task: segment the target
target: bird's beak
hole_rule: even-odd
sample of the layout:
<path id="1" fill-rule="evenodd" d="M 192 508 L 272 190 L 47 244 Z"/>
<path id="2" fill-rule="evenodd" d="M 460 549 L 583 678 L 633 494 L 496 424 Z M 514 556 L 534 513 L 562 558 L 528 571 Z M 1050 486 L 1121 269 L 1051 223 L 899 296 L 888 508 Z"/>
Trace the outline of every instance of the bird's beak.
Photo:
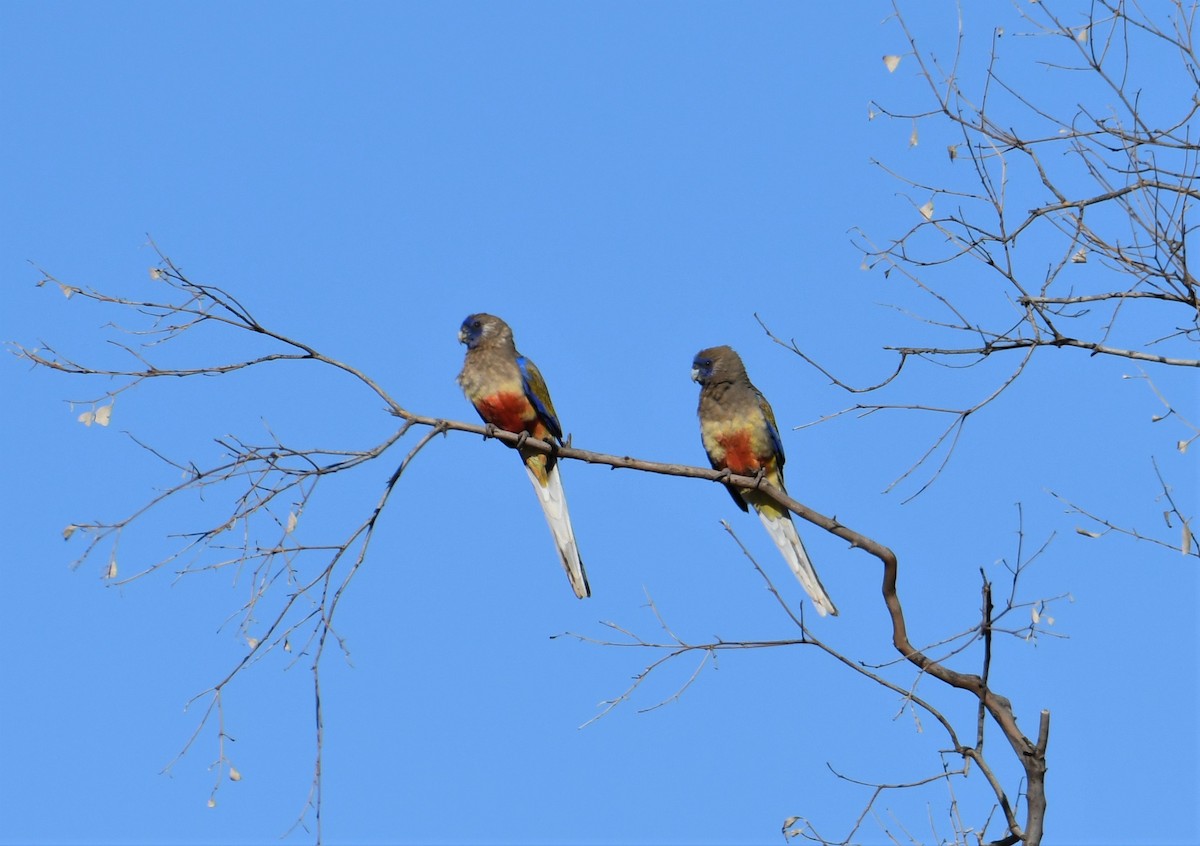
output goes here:
<path id="1" fill-rule="evenodd" d="M 700 382 L 700 377 L 699 368 L 693 367 L 691 371 L 691 379 L 696 382 Z"/>
<path id="2" fill-rule="evenodd" d="M 457 337 L 459 342 L 463 344 L 467 344 L 467 335 L 465 327 L 460 327 Z"/>

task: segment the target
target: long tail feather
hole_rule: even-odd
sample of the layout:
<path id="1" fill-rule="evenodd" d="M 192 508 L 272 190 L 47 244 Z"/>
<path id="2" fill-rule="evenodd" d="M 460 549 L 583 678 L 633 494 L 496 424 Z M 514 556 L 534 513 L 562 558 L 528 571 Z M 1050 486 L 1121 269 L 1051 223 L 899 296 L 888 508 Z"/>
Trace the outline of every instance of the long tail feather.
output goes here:
<path id="1" fill-rule="evenodd" d="M 838 611 L 823 587 L 803 545 L 795 526 L 789 515 L 779 516 L 759 511 L 760 519 L 792 570 L 812 600 L 815 607 L 821 616 L 828 614 L 838 616 Z"/>
<path id="2" fill-rule="evenodd" d="M 545 485 L 534 470 L 526 468 L 537 494 L 565 570 L 576 596 L 581 599 L 591 596 L 590 586 L 577 547 L 567 507 L 565 495 L 557 465 L 552 465 L 545 474 Z"/>

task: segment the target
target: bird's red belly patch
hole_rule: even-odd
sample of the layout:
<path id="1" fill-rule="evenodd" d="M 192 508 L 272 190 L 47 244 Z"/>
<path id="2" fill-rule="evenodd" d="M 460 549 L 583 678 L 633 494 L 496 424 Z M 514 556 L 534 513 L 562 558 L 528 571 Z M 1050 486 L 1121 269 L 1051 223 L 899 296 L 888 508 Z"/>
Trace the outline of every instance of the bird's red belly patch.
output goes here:
<path id="1" fill-rule="evenodd" d="M 724 451 L 723 465 L 734 473 L 742 475 L 754 475 L 763 464 L 751 447 L 751 437 L 748 431 L 725 433 L 715 438 Z"/>
<path id="2" fill-rule="evenodd" d="M 478 412 L 485 421 L 507 431 L 517 433 L 524 431 L 532 431 L 537 416 L 536 411 L 523 394 L 499 393 L 480 399 L 477 405 Z"/>

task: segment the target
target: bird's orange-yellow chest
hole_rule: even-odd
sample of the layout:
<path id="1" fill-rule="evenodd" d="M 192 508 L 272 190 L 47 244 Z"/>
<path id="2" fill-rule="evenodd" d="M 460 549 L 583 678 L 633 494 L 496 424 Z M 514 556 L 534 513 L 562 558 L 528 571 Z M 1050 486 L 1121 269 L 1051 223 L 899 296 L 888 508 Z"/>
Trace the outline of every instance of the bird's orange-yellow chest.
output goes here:
<path id="1" fill-rule="evenodd" d="M 773 456 L 760 437 L 756 438 L 754 430 L 746 425 L 712 430 L 705 433 L 706 446 L 715 465 L 741 475 L 755 475 L 761 468 L 771 472 L 774 464 Z"/>
<path id="2" fill-rule="evenodd" d="M 476 407 L 481 417 L 487 422 L 507 431 L 518 433 L 525 431 L 535 434 L 537 419 L 536 410 L 523 393 L 499 392 L 476 400 Z"/>
<path id="3" fill-rule="evenodd" d="M 750 431 L 743 430 L 738 432 L 726 432 L 717 436 L 716 440 L 724 453 L 723 464 L 732 472 L 744 475 L 752 475 L 757 472 L 761 465 L 758 457 L 752 449 Z"/>
<path id="4" fill-rule="evenodd" d="M 723 454 L 723 463 L 726 468 L 735 473 L 742 475 L 753 475 L 765 465 L 754 445 L 750 430 L 745 429 L 738 431 L 726 431 L 717 435 L 715 439 Z"/>

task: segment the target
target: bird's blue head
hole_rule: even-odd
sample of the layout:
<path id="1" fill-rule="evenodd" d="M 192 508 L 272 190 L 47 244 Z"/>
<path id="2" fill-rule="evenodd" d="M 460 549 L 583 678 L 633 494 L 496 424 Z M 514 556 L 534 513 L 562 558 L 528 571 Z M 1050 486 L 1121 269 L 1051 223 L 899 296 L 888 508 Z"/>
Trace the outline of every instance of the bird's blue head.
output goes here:
<path id="1" fill-rule="evenodd" d="M 487 333 L 490 315 L 479 313 L 470 315 L 462 322 L 458 334 L 458 340 L 470 349 L 474 349 Z"/>
<path id="2" fill-rule="evenodd" d="M 467 346 L 469 350 L 473 350 L 481 344 L 486 343 L 490 345 L 507 346 L 513 346 L 512 330 L 505 321 L 494 315 L 486 313 L 475 313 L 467 317 L 460 326 L 458 335 L 459 341 Z"/>
<path id="3" fill-rule="evenodd" d="M 744 375 L 744 368 L 738 355 L 732 348 L 722 345 L 702 350 L 693 358 L 692 379 L 703 386 L 713 383 L 720 383 L 734 380 L 740 375 Z"/>
<path id="4" fill-rule="evenodd" d="M 704 350 L 697 354 L 694 358 L 692 365 L 691 378 L 702 385 L 706 384 L 711 378 L 713 374 L 714 361 L 708 350 Z"/>

